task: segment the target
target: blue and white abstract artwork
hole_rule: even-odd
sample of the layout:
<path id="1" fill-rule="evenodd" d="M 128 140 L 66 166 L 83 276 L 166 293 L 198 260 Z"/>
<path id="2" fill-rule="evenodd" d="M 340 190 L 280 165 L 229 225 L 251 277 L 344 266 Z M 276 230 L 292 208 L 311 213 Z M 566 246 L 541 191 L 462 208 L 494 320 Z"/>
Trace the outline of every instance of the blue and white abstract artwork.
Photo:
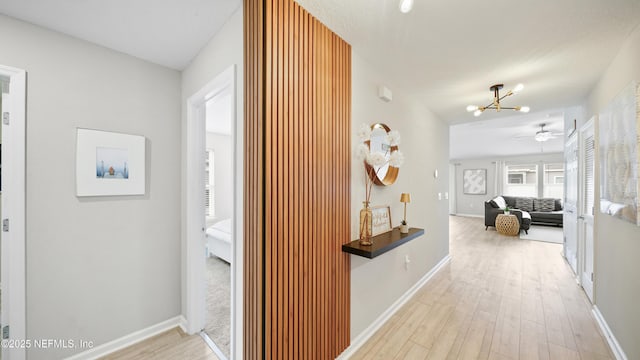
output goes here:
<path id="1" fill-rule="evenodd" d="M 129 170 L 128 166 L 129 158 L 128 150 L 126 149 L 103 147 L 96 147 L 96 177 L 99 179 L 120 179 L 127 180 L 129 177 Z"/>

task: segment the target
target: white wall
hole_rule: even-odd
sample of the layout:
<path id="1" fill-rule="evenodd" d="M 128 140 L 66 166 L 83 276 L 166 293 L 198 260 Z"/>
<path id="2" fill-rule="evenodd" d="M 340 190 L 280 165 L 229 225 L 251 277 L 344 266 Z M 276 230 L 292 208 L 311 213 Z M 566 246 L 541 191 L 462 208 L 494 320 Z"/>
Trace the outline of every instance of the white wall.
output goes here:
<path id="1" fill-rule="evenodd" d="M 640 252 L 640 227 L 628 222 L 601 214 L 597 208 L 595 214 L 595 302 L 615 336 L 624 350 L 628 359 L 640 359 L 640 344 L 637 340 L 640 332 L 640 311 L 638 311 L 638 300 L 640 296 L 640 263 L 638 259 Z M 582 124 L 601 110 L 625 87 L 633 80 L 640 81 L 640 28 L 636 28 L 627 40 L 609 67 L 589 95 L 587 107 L 587 116 L 582 120 Z M 596 147 L 596 173 L 595 198 L 600 199 L 600 179 L 598 147 Z M 596 200 L 596 208 L 600 205 Z M 599 125 L 596 124 L 596 133 Z"/>
<path id="2" fill-rule="evenodd" d="M 182 73 L 182 134 L 183 184 L 185 184 L 186 146 L 186 126 L 187 122 L 186 105 L 186 100 L 218 75 L 234 64 L 236 65 L 236 110 L 235 137 L 237 159 L 234 168 L 236 189 L 243 189 L 243 159 L 244 150 L 243 143 L 243 14 L 240 7 L 221 29 L 200 52 L 199 54 Z M 236 276 L 238 280 L 235 292 L 236 296 L 236 322 L 235 334 L 237 341 L 235 346 L 236 358 L 242 359 L 242 266 L 237 266 Z M 235 200 L 235 210 L 236 216 L 235 239 L 243 239 L 242 225 L 243 202 L 242 193 L 238 191 L 238 196 Z M 185 275 L 186 253 L 186 235 L 184 227 L 182 233 L 182 273 L 183 295 L 186 281 Z M 243 252 L 242 241 L 236 241 L 236 264 L 242 264 L 242 258 Z M 182 301 L 182 313 L 186 315 L 186 302 L 183 296 Z M 182 222 L 185 223 L 184 200 L 182 206 Z M 182 190 L 183 199 L 187 196 L 183 185 Z"/>
<path id="3" fill-rule="evenodd" d="M 437 192 L 448 192 L 448 126 L 423 107 L 420 101 L 411 101 L 398 91 L 393 92 L 393 102 L 387 103 L 377 98 L 377 85 L 384 84 L 393 88 L 392 84 L 379 77 L 379 72 L 368 64 L 354 51 L 352 55 L 352 146 L 354 150 L 358 143 L 356 132 L 362 123 L 382 122 L 399 131 L 402 139 L 399 149 L 405 154 L 405 163 L 400 169 L 397 183 L 387 187 L 374 187 L 371 199 L 373 205 L 391 205 L 393 225 L 398 226 L 402 218 L 403 204 L 399 202 L 401 192 L 411 193 L 411 203 L 407 204 L 407 219 L 410 226 L 424 228 L 426 234 L 372 260 L 351 255 L 351 339 L 355 338 L 393 303 L 449 253 L 448 242 L 448 200 L 437 200 Z M 359 212 L 364 198 L 365 171 L 362 162 L 352 160 L 351 239 L 358 239 Z M 404 255 L 409 255 L 411 259 L 410 270 L 405 270 Z M 434 180 L 433 173 L 435 169 L 439 170 L 440 177 Z"/>
<path id="4" fill-rule="evenodd" d="M 495 184 L 496 178 L 496 162 L 507 163 L 521 162 L 524 163 L 534 163 L 538 165 L 538 186 L 543 176 L 543 163 L 564 163 L 563 153 L 553 153 L 551 154 L 542 154 L 526 155 L 510 157 L 483 158 L 477 159 L 459 159 L 451 160 L 452 164 L 456 165 L 456 185 L 455 194 L 457 215 L 467 215 L 484 216 L 484 202 L 503 193 L 496 193 L 496 188 Z M 463 193 L 463 171 L 467 169 L 487 169 L 487 195 L 471 195 Z M 504 181 L 501 176 L 497 181 Z"/>
<path id="5" fill-rule="evenodd" d="M 215 194 L 215 215 L 216 220 L 228 219 L 232 216 L 233 204 L 233 186 L 235 179 L 233 169 L 233 140 L 231 136 L 208 132 L 206 135 L 206 148 L 214 150 L 214 160 Z"/>
<path id="6" fill-rule="evenodd" d="M 99 345 L 179 315 L 180 305 L 180 192 L 180 76 L 178 72 L 79 40 L 0 15 L 0 63 L 27 70 L 27 174 L 26 233 L 27 337 L 31 339 L 83 339 Z M 146 196 L 79 198 L 75 197 L 76 127 L 98 129 L 146 136 L 147 166 Z M 51 359 L 65 357 L 82 349 L 28 349 L 28 359 Z"/>

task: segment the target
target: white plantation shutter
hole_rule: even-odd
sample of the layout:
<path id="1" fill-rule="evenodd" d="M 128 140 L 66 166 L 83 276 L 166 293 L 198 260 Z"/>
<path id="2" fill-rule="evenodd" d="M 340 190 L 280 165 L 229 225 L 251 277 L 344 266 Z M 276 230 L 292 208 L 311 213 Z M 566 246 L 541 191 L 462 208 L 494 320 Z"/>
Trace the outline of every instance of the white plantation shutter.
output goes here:
<path id="1" fill-rule="evenodd" d="M 589 214 L 593 215 L 594 201 L 594 189 L 595 185 L 594 180 L 594 164 L 595 146 L 594 137 L 595 136 L 591 135 L 585 139 L 585 174 L 585 187 L 583 203 L 584 205 L 584 214 Z"/>

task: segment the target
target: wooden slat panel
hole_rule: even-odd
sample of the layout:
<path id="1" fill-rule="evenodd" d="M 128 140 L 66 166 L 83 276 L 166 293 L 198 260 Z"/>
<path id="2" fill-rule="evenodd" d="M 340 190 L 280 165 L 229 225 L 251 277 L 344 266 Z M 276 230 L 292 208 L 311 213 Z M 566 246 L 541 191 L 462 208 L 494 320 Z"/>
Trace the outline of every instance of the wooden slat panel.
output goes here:
<path id="1" fill-rule="evenodd" d="M 265 19 L 264 6 L 256 6 L 255 1 L 244 0 L 244 40 L 245 44 L 244 61 L 244 97 L 245 101 L 244 138 L 245 149 L 244 158 L 244 216 L 244 324 L 243 349 L 244 357 L 248 359 L 263 359 L 264 337 L 264 278 L 263 248 L 264 236 L 264 162 L 263 158 L 264 150 L 263 138 L 264 118 L 264 80 L 263 63 L 264 40 L 263 25 Z"/>
<path id="2" fill-rule="evenodd" d="M 291 0 L 245 0 L 245 245 L 245 321 L 244 354 L 246 359 L 329 359 L 338 356 L 349 344 L 350 268 L 348 255 L 341 251 L 341 245 L 350 241 L 350 157 L 351 47 Z"/>

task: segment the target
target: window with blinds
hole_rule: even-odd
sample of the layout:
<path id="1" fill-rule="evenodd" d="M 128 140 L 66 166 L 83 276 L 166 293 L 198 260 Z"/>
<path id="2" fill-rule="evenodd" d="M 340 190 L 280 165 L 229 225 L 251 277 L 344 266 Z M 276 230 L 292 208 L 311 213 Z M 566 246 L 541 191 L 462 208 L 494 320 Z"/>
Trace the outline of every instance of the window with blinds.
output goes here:
<path id="1" fill-rule="evenodd" d="M 543 187 L 543 197 L 547 198 L 564 199 L 564 163 L 545 163 L 544 165 L 543 180 L 544 178 Z"/>
<path id="2" fill-rule="evenodd" d="M 510 164 L 505 166 L 505 181 L 503 189 L 504 195 L 513 196 L 536 197 L 538 192 L 537 186 L 538 180 L 538 164 Z"/>
<path id="3" fill-rule="evenodd" d="M 589 214 L 593 215 L 594 201 L 594 189 L 595 185 L 594 180 L 594 164 L 595 148 L 594 135 L 589 135 L 584 142 L 585 146 L 584 155 L 585 153 L 584 162 L 584 185 L 585 187 L 583 195 L 584 196 L 583 201 L 584 206 L 583 211 L 584 214 Z"/>
<path id="4" fill-rule="evenodd" d="M 215 195 L 214 168 L 214 150 L 208 149 L 205 153 L 205 169 L 204 176 L 205 190 L 204 195 L 205 211 L 206 217 L 213 218 L 215 217 Z"/>

